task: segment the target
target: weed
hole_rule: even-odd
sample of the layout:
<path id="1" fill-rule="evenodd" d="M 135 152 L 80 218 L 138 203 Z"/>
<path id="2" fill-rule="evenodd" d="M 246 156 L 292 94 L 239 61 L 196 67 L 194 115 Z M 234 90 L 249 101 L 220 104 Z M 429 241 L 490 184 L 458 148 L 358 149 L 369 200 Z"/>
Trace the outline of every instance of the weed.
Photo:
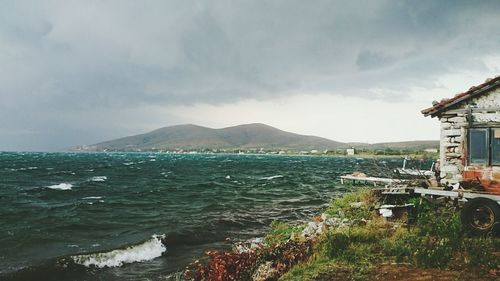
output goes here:
<path id="1" fill-rule="evenodd" d="M 304 228 L 304 225 L 294 226 L 289 224 L 285 222 L 277 221 L 273 221 L 271 224 L 271 229 L 269 230 L 264 238 L 264 244 L 268 246 L 272 246 L 284 243 L 290 239 L 293 235 L 301 233 Z"/>
<path id="2" fill-rule="evenodd" d="M 374 207 L 374 203 L 376 199 L 372 191 L 366 188 L 362 188 L 355 191 L 348 193 L 344 194 L 342 197 L 334 199 L 331 203 L 329 207 L 325 212 L 330 215 L 337 217 L 344 218 L 351 220 L 366 220 L 370 219 L 373 215 Z M 353 205 L 353 203 L 363 203 L 359 206 Z"/>
<path id="3" fill-rule="evenodd" d="M 393 256 L 396 262 L 407 262 L 410 258 L 413 253 L 414 241 L 418 240 L 418 236 L 414 232 L 410 232 L 405 228 L 398 228 L 392 236 L 381 240 L 380 243 L 383 253 L 389 256 Z"/>
<path id="4" fill-rule="evenodd" d="M 485 266 L 489 268 L 498 268 L 500 265 L 500 257 L 494 254 L 494 253 L 499 251 L 498 244 L 497 246 L 498 240 L 491 237 L 476 237 L 478 238 L 468 239 L 464 243 L 464 248 L 466 255 L 464 258 L 467 264 L 473 266 Z"/>
<path id="5" fill-rule="evenodd" d="M 453 248 L 451 244 L 449 239 L 445 237 L 440 237 L 427 236 L 423 237 L 420 237 L 412 243 L 411 242 L 414 251 L 412 255 L 414 263 L 418 266 L 426 268 L 443 268 L 447 267 L 451 260 L 453 255 Z"/>
<path id="6" fill-rule="evenodd" d="M 339 232 L 331 231 L 326 233 L 322 238 L 319 244 L 319 252 L 323 255 L 328 258 L 335 258 L 341 256 L 348 247 L 351 242 L 349 236 L 343 232 Z"/>

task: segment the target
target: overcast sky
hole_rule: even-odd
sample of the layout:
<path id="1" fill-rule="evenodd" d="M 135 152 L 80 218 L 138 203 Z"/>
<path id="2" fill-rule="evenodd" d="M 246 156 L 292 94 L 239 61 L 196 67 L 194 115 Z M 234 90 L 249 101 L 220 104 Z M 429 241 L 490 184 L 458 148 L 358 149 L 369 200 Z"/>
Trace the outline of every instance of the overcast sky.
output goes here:
<path id="1" fill-rule="evenodd" d="M 190 123 L 216 128 L 248 123 L 265 123 L 287 131 L 320 136 L 339 141 L 371 142 L 439 139 L 439 121 L 421 115 L 420 110 L 430 106 L 432 101 L 452 96 L 500 73 L 500 1 L 218 1 L 69 1 L 44 1 L 0 0 L 0 150 L 63 150 L 71 147 L 149 131 L 163 126 Z"/>

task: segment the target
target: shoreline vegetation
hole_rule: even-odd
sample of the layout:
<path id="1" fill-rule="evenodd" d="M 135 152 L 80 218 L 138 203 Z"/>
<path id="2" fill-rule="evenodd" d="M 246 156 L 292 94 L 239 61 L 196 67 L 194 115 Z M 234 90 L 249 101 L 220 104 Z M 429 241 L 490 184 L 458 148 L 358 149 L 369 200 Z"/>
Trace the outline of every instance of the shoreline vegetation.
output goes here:
<path id="1" fill-rule="evenodd" d="M 171 280 L 248 280 L 261 281 L 280 280 L 285 281 L 316 280 L 441 280 L 445 281 L 460 280 L 498 280 L 500 276 L 500 238 L 490 235 L 479 237 L 469 235 L 461 226 L 457 202 L 445 200 L 431 201 L 421 197 L 392 198 L 390 203 L 377 189 L 357 188 L 341 197 L 334 199 L 326 210 L 307 224 L 296 225 L 277 221 L 273 222 L 270 229 L 262 239 L 256 239 L 234 245 L 233 249 L 228 251 L 208 251 L 204 256 L 188 265 L 185 270 L 171 276 Z M 405 204 L 413 206 L 389 219 L 379 216 L 378 208 L 383 204 Z"/>

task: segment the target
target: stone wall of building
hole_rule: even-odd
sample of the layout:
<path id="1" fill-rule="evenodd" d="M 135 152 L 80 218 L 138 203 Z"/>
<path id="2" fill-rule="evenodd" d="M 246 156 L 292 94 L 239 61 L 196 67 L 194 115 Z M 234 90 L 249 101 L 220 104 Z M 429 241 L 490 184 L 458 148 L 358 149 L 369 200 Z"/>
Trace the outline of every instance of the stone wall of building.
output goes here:
<path id="1" fill-rule="evenodd" d="M 441 127 L 440 140 L 441 184 L 454 184 L 462 180 L 462 173 L 466 167 L 466 144 L 467 140 L 466 135 L 466 129 L 470 123 L 475 125 L 482 124 L 500 124 L 500 89 L 496 89 L 490 93 L 484 95 L 478 98 L 471 99 L 461 104 L 460 108 L 455 108 L 444 112 L 440 115 Z M 472 111 L 472 119 L 470 119 L 469 112 L 470 107 Z"/>
<path id="2" fill-rule="evenodd" d="M 453 114 L 441 115 L 440 153 L 441 169 L 441 182 L 444 184 L 453 184 L 459 182 L 462 178 L 461 173 L 464 169 L 464 165 L 465 131 L 465 127 L 467 123 L 467 120 L 464 113 L 457 113 Z"/>

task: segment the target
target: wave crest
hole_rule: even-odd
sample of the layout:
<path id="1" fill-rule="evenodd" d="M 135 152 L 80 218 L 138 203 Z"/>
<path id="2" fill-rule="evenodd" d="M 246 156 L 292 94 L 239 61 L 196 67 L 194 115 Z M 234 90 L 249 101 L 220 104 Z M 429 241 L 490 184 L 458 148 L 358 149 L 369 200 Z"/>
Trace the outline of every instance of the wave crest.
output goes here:
<path id="1" fill-rule="evenodd" d="M 97 182 L 104 182 L 108 179 L 107 178 L 106 176 L 95 176 L 91 178 L 90 181 Z"/>
<path id="2" fill-rule="evenodd" d="M 83 265 L 87 267 L 96 267 L 100 268 L 109 267 L 119 267 L 127 263 L 141 262 L 151 260 L 160 256 L 166 251 L 166 247 L 162 242 L 166 235 L 153 235 L 152 238 L 141 244 L 128 247 L 124 249 L 119 249 L 105 252 L 73 256 L 70 258 L 77 264 Z"/>
<path id="3" fill-rule="evenodd" d="M 71 190 L 73 185 L 69 183 L 62 183 L 55 185 L 48 186 L 46 187 L 50 189 L 61 190 Z"/>
<path id="4" fill-rule="evenodd" d="M 273 175 L 275 176 L 263 177 L 259 179 L 262 180 L 271 180 L 279 178 L 283 178 L 285 176 L 281 175 Z"/>

